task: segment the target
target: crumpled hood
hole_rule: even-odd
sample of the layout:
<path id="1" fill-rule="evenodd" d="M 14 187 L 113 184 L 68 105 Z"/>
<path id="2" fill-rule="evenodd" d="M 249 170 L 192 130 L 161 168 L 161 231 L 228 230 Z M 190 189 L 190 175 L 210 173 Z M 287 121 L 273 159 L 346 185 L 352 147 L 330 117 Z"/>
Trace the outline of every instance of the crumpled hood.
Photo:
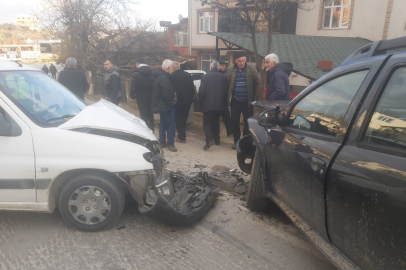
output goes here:
<path id="1" fill-rule="evenodd" d="M 86 107 L 81 112 L 71 119 L 58 127 L 58 128 L 70 130 L 81 128 L 89 128 L 119 132 L 135 135 L 153 141 L 157 141 L 156 137 L 153 133 L 147 126 L 144 121 L 129 113 L 123 109 L 103 99 L 100 100 L 100 101 L 92 105 Z"/>

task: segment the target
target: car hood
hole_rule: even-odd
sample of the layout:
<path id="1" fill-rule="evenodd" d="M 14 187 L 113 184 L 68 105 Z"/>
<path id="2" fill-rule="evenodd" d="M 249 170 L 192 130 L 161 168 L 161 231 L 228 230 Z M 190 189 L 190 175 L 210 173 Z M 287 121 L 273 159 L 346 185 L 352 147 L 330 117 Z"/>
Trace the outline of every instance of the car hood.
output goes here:
<path id="1" fill-rule="evenodd" d="M 147 126 L 144 121 L 129 113 L 123 109 L 103 99 L 100 100 L 100 101 L 92 105 L 88 106 L 73 118 L 58 127 L 59 128 L 69 130 L 83 128 L 87 128 L 112 131 L 125 133 L 138 136 L 153 141 L 157 141 L 156 137 L 153 133 Z"/>

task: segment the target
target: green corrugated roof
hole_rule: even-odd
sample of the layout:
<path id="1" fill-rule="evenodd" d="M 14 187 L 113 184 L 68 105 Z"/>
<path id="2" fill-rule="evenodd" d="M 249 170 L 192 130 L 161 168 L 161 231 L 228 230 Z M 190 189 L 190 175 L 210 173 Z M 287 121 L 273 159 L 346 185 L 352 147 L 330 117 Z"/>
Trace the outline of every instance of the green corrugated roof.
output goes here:
<path id="1" fill-rule="evenodd" d="M 299 74 L 310 79 L 315 80 L 327 72 L 317 68 L 317 60 L 333 60 L 333 68 L 338 66 L 354 51 L 363 46 L 372 42 L 372 41 L 360 38 L 340 37 L 301 36 L 297 35 L 278 34 L 272 36 L 271 53 L 277 54 L 281 62 L 288 62 L 293 63 L 294 71 Z M 210 34 L 248 51 L 253 52 L 252 39 L 250 34 L 242 34 L 218 32 L 211 32 Z M 264 57 L 268 54 L 267 49 L 268 36 L 264 34 L 256 34 L 258 52 L 260 56 Z"/>

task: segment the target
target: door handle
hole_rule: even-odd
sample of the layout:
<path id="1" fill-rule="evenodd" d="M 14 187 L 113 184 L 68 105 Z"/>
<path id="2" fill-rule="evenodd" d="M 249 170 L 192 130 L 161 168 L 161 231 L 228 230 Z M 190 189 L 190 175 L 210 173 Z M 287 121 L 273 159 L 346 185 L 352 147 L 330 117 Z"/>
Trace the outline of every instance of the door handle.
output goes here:
<path id="1" fill-rule="evenodd" d="M 321 170 L 325 165 L 326 163 L 322 160 L 318 158 L 314 157 L 310 157 L 309 160 L 310 158 L 310 163 L 312 170 L 316 171 L 316 172 L 320 170 L 320 171 L 322 174 L 323 170 Z"/>
<path id="2" fill-rule="evenodd" d="M 324 161 L 320 159 L 315 157 L 311 157 L 310 161 L 311 163 L 321 167 L 324 167 L 325 166 L 325 162 Z"/>

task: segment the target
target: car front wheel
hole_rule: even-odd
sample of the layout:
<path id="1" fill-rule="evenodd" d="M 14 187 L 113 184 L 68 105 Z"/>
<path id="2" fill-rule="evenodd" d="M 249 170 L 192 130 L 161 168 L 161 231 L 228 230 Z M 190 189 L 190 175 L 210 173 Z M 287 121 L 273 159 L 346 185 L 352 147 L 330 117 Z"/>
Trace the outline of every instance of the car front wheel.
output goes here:
<path id="1" fill-rule="evenodd" d="M 125 202 L 125 196 L 119 186 L 105 176 L 88 174 L 78 176 L 74 178 L 63 187 L 59 197 L 59 208 L 62 216 L 67 223 L 80 230 L 87 231 L 99 231 L 109 228 L 115 224 L 121 215 Z"/>
<path id="2" fill-rule="evenodd" d="M 254 158 L 251 173 L 251 177 L 248 188 L 247 205 L 250 210 L 257 211 L 263 211 L 267 208 L 269 204 L 269 200 L 265 196 L 263 178 L 263 173 L 262 168 L 260 165 L 260 156 L 258 150 L 256 150 Z"/>

